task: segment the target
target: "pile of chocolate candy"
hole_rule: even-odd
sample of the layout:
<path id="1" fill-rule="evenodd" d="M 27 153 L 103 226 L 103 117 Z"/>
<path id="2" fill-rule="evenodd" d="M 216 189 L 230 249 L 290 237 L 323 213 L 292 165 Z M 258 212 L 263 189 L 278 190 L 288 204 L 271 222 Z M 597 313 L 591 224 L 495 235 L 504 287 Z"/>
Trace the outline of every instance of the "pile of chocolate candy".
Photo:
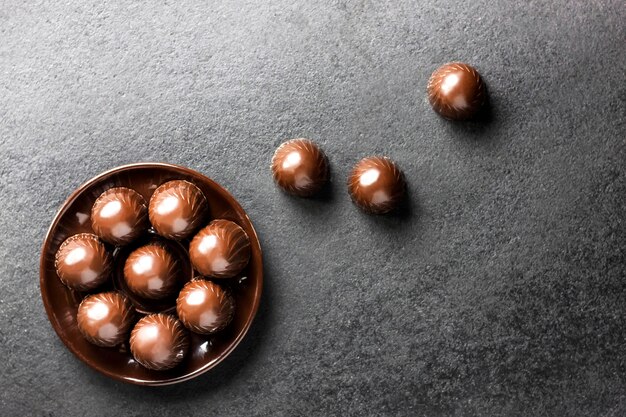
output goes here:
<path id="1" fill-rule="evenodd" d="M 171 369 L 181 363 L 189 350 L 189 331 L 209 336 L 226 328 L 235 316 L 235 302 L 228 285 L 221 285 L 235 278 L 247 266 L 251 256 L 250 241 L 245 231 L 233 221 L 222 219 L 209 219 L 209 203 L 200 188 L 186 180 L 171 180 L 157 187 L 147 204 L 143 196 L 132 188 L 116 187 L 104 191 L 95 201 L 91 210 L 91 226 L 93 233 L 82 233 L 69 236 L 60 246 L 55 257 L 55 267 L 59 278 L 67 287 L 80 293 L 88 293 L 79 305 L 76 317 L 78 329 L 89 342 L 102 347 L 114 347 L 128 343 L 134 359 L 144 367 L 155 370 Z M 183 265 L 189 262 L 200 275 L 185 275 Z M 139 306 L 170 306 L 162 311 L 143 311 Z M 119 284 L 114 279 L 118 270 L 122 271 Z M 175 250 L 176 245 L 184 249 Z"/>

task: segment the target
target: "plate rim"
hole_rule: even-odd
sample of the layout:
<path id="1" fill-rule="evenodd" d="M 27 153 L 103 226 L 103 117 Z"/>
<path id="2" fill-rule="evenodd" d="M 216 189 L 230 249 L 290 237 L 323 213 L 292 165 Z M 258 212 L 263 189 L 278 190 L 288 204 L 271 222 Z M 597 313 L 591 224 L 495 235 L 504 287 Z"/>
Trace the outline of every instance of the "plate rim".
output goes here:
<path id="1" fill-rule="evenodd" d="M 176 384 L 190 380 L 203 374 L 218 365 L 236 349 L 247 334 L 257 315 L 262 295 L 264 272 L 262 250 L 257 232 L 247 213 L 231 193 L 214 180 L 199 172 L 187 167 L 175 164 L 160 162 L 136 162 L 115 167 L 100 173 L 81 184 L 67 197 L 55 214 L 51 223 L 46 232 L 41 249 L 39 269 L 39 278 L 40 292 L 48 320 L 58 337 L 72 354 L 92 369 L 106 376 L 118 381 L 145 386 L 160 386 Z M 59 322 L 53 319 L 54 315 L 50 298 L 44 290 L 45 277 L 46 249 L 51 243 L 53 230 L 57 227 L 62 217 L 67 211 L 70 204 L 83 192 L 94 183 L 106 177 L 116 173 L 135 169 L 138 168 L 169 168 L 184 174 L 201 177 L 217 189 L 228 202 L 244 215 L 250 226 L 252 233 L 250 237 L 253 249 L 252 256 L 260 267 L 259 282 L 254 295 L 254 302 L 249 317 L 244 326 L 232 343 L 217 357 L 192 372 L 177 377 L 160 380 L 149 380 L 122 376 L 112 372 L 105 368 L 97 366 L 88 359 L 65 338 L 61 336 Z"/>

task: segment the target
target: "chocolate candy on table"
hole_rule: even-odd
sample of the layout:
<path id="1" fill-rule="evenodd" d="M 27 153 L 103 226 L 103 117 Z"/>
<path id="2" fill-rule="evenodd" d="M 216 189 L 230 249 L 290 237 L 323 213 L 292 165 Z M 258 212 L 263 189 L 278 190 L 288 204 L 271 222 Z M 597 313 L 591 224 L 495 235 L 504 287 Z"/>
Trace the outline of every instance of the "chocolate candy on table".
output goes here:
<path id="1" fill-rule="evenodd" d="M 96 235 L 86 233 L 82 233 L 71 236 L 64 241 L 61 245 L 55 256 L 55 266 L 58 276 L 63 283 L 70 288 L 80 291 L 88 291 L 96 288 L 102 284 L 109 278 L 112 266 L 112 258 L 105 246 Z"/>
<path id="2" fill-rule="evenodd" d="M 142 246 L 132 252 L 126 259 L 123 272 L 124 279 L 129 289 L 135 294 L 145 298 L 157 300 L 173 295 L 177 288 L 178 279 L 181 272 L 181 267 L 175 256 L 163 246 L 157 243 Z"/>
<path id="3" fill-rule="evenodd" d="M 384 214 L 389 212 L 398 207 L 405 195 L 406 189 L 406 185 L 403 174 L 394 162 L 388 158 L 384 157 L 367 157 L 358 162 L 353 169 L 348 180 L 348 191 L 354 203 L 364 211 L 373 214 Z"/>
<path id="4" fill-rule="evenodd" d="M 453 62 L 442 66 L 433 72 L 429 80 L 427 89 L 429 100 L 434 110 L 442 116 L 449 119 L 456 120 L 461 120 L 468 119 L 476 115 L 484 105 L 486 100 L 486 91 L 484 83 L 478 72 L 471 66 L 467 64 L 458 62 Z"/>
<path id="5" fill-rule="evenodd" d="M 163 237 L 179 240 L 189 237 L 204 221 L 208 213 L 208 206 L 207 199 L 199 188 L 190 182 L 182 180 L 173 180 L 160 185 L 155 191 L 150 199 L 149 206 L 149 219 L 155 230 Z"/>
<path id="6" fill-rule="evenodd" d="M 248 264 L 251 254 L 250 241 L 245 231 L 237 224 L 229 220 L 219 219 L 212 221 L 195 235 L 189 246 L 189 255 L 194 268 L 202 275 L 215 278 L 232 278 L 241 272 Z"/>
<path id="7" fill-rule="evenodd" d="M 131 189 L 123 187 L 115 187 L 104 192 L 98 197 L 93 206 L 91 212 L 91 217 L 92 227 L 94 231 L 100 238 L 109 243 L 116 245 L 123 245 L 129 243 L 136 238 L 145 232 L 149 226 L 147 207 L 144 198 L 138 193 Z"/>
<path id="8" fill-rule="evenodd" d="M 110 347 L 118 345 L 122 343 L 127 339 L 134 317 L 134 310 L 129 300 L 119 292 L 112 291 L 90 295 L 83 299 L 78 308 L 77 315 L 77 321 L 79 330 L 89 342 L 99 346 Z"/>
<path id="9" fill-rule="evenodd" d="M 202 334 L 212 334 L 224 329 L 231 322 L 234 315 L 235 304 L 233 298 L 228 291 L 225 290 L 217 284 L 207 280 L 201 279 L 196 279 L 187 283 L 183 288 L 179 294 L 176 305 L 177 313 L 179 318 L 185 327 L 194 332 Z"/>
<path id="10" fill-rule="evenodd" d="M 284 191 L 297 196 L 308 197 L 320 191 L 329 178 L 329 170 L 327 158 L 321 149 L 313 142 L 307 139 L 294 139 L 283 143 L 277 149 L 272 159 L 271 169 L 275 181 Z"/>
<path id="11" fill-rule="evenodd" d="M 165 370 L 173 368 L 183 361 L 186 355 L 189 347 L 189 337 L 184 327 L 177 318 L 171 315 L 162 313 L 158 313 L 145 316 L 139 320 L 131 332 L 130 341 L 130 346 L 131 352 L 136 361 L 145 367 L 154 370 Z"/>

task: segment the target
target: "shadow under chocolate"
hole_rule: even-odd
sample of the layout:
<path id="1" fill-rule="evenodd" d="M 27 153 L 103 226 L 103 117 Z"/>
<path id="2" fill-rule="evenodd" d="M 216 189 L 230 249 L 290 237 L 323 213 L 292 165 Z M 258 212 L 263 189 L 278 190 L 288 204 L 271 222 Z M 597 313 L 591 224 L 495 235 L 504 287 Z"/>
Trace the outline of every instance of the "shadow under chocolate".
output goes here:
<path id="1" fill-rule="evenodd" d="M 390 212 L 385 214 L 370 214 L 363 211 L 353 204 L 355 213 L 356 211 L 360 218 L 367 223 L 374 226 L 382 227 L 393 230 L 401 229 L 411 222 L 418 221 L 422 210 L 417 199 L 414 198 L 411 190 L 407 187 L 405 196 L 404 197 L 396 208 Z M 393 238 L 392 234 L 389 238 Z"/>

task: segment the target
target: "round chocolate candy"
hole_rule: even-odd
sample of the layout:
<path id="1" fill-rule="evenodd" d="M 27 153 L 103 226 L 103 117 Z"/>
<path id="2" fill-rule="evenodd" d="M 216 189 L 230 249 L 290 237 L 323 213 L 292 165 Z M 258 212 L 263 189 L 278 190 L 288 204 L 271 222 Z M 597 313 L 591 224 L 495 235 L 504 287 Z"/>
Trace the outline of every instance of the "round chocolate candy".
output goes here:
<path id="1" fill-rule="evenodd" d="M 134 316 L 134 310 L 129 300 L 124 296 L 118 292 L 105 292 L 87 296 L 79 305 L 77 315 L 77 321 L 79 330 L 88 341 L 96 345 L 106 347 L 110 347 L 118 345 L 125 341 L 132 324 Z"/>
<path id="2" fill-rule="evenodd" d="M 173 368 L 183 360 L 187 353 L 189 345 L 189 337 L 184 327 L 176 318 L 168 314 L 159 313 L 146 316 L 140 319 L 132 330 L 130 340 L 130 346 L 131 352 L 136 361 L 145 367 L 154 370 L 165 370 Z"/>
<path id="3" fill-rule="evenodd" d="M 443 117 L 454 120 L 461 120 L 471 118 L 481 109 L 485 102 L 486 98 L 486 93 L 484 84 L 480 75 L 473 67 L 467 64 L 458 62 L 446 64 L 437 69 L 431 76 L 428 83 L 428 97 L 433 109 Z"/>
<path id="4" fill-rule="evenodd" d="M 139 296 L 151 299 L 163 299 L 173 294 L 177 288 L 178 279 L 180 272 L 180 266 L 175 257 L 164 247 L 158 244 L 148 244 L 133 251 L 126 260 L 124 267 L 123 273 L 125 281 L 131 291 Z"/>
<path id="5" fill-rule="evenodd" d="M 55 268 L 60 279 L 66 286 L 79 291 L 89 291 L 103 284 L 108 278 L 110 274 L 112 265 L 112 258 L 105 246 L 96 235 L 86 233 L 82 233 L 68 237 L 61 245 L 55 256 Z"/>
<path id="6" fill-rule="evenodd" d="M 250 261 L 251 251 L 249 239 L 245 231 L 237 224 L 228 220 L 219 219 L 211 222 L 194 236 L 190 244 L 189 253 L 192 264 L 199 273 L 206 276 L 216 278 L 232 278 L 242 271 Z"/>
<path id="7" fill-rule="evenodd" d="M 182 180 L 175 180 L 164 183 L 155 190 L 149 202 L 149 219 L 155 230 L 163 237 L 179 240 L 189 237 L 204 221 L 208 213 L 208 206 L 207 199 L 199 188 L 190 182 Z"/>
<path id="8" fill-rule="evenodd" d="M 401 171 L 393 161 L 385 157 L 367 157 L 358 162 L 353 169 L 348 181 L 348 187 L 349 193 L 354 203 L 366 212 L 373 214 L 384 214 L 392 210 L 397 207 L 404 197 L 406 190 L 406 186 L 404 177 Z"/>
<path id="9" fill-rule="evenodd" d="M 233 297 L 225 290 L 218 285 L 210 281 L 202 279 L 197 279 L 187 283 L 183 288 L 179 294 L 176 305 L 177 313 L 179 318 L 185 327 L 194 332 L 202 334 L 212 334 L 224 329 L 232 320 L 235 306 Z"/>
<path id="10" fill-rule="evenodd" d="M 313 142 L 307 139 L 294 139 L 283 143 L 276 150 L 272 159 L 271 168 L 275 182 L 285 191 L 291 194 L 303 197 L 308 197 L 318 192 L 329 179 L 329 170 L 327 158 L 321 149 Z"/>
<path id="11" fill-rule="evenodd" d="M 92 227 L 95 233 L 101 238 L 107 242 L 116 245 L 123 245 L 129 243 L 143 233 L 149 226 L 147 211 L 147 207 L 144 198 L 138 193 L 131 189 L 123 187 L 116 187 L 106 191 L 99 196 L 92 207 L 91 216 Z"/>

